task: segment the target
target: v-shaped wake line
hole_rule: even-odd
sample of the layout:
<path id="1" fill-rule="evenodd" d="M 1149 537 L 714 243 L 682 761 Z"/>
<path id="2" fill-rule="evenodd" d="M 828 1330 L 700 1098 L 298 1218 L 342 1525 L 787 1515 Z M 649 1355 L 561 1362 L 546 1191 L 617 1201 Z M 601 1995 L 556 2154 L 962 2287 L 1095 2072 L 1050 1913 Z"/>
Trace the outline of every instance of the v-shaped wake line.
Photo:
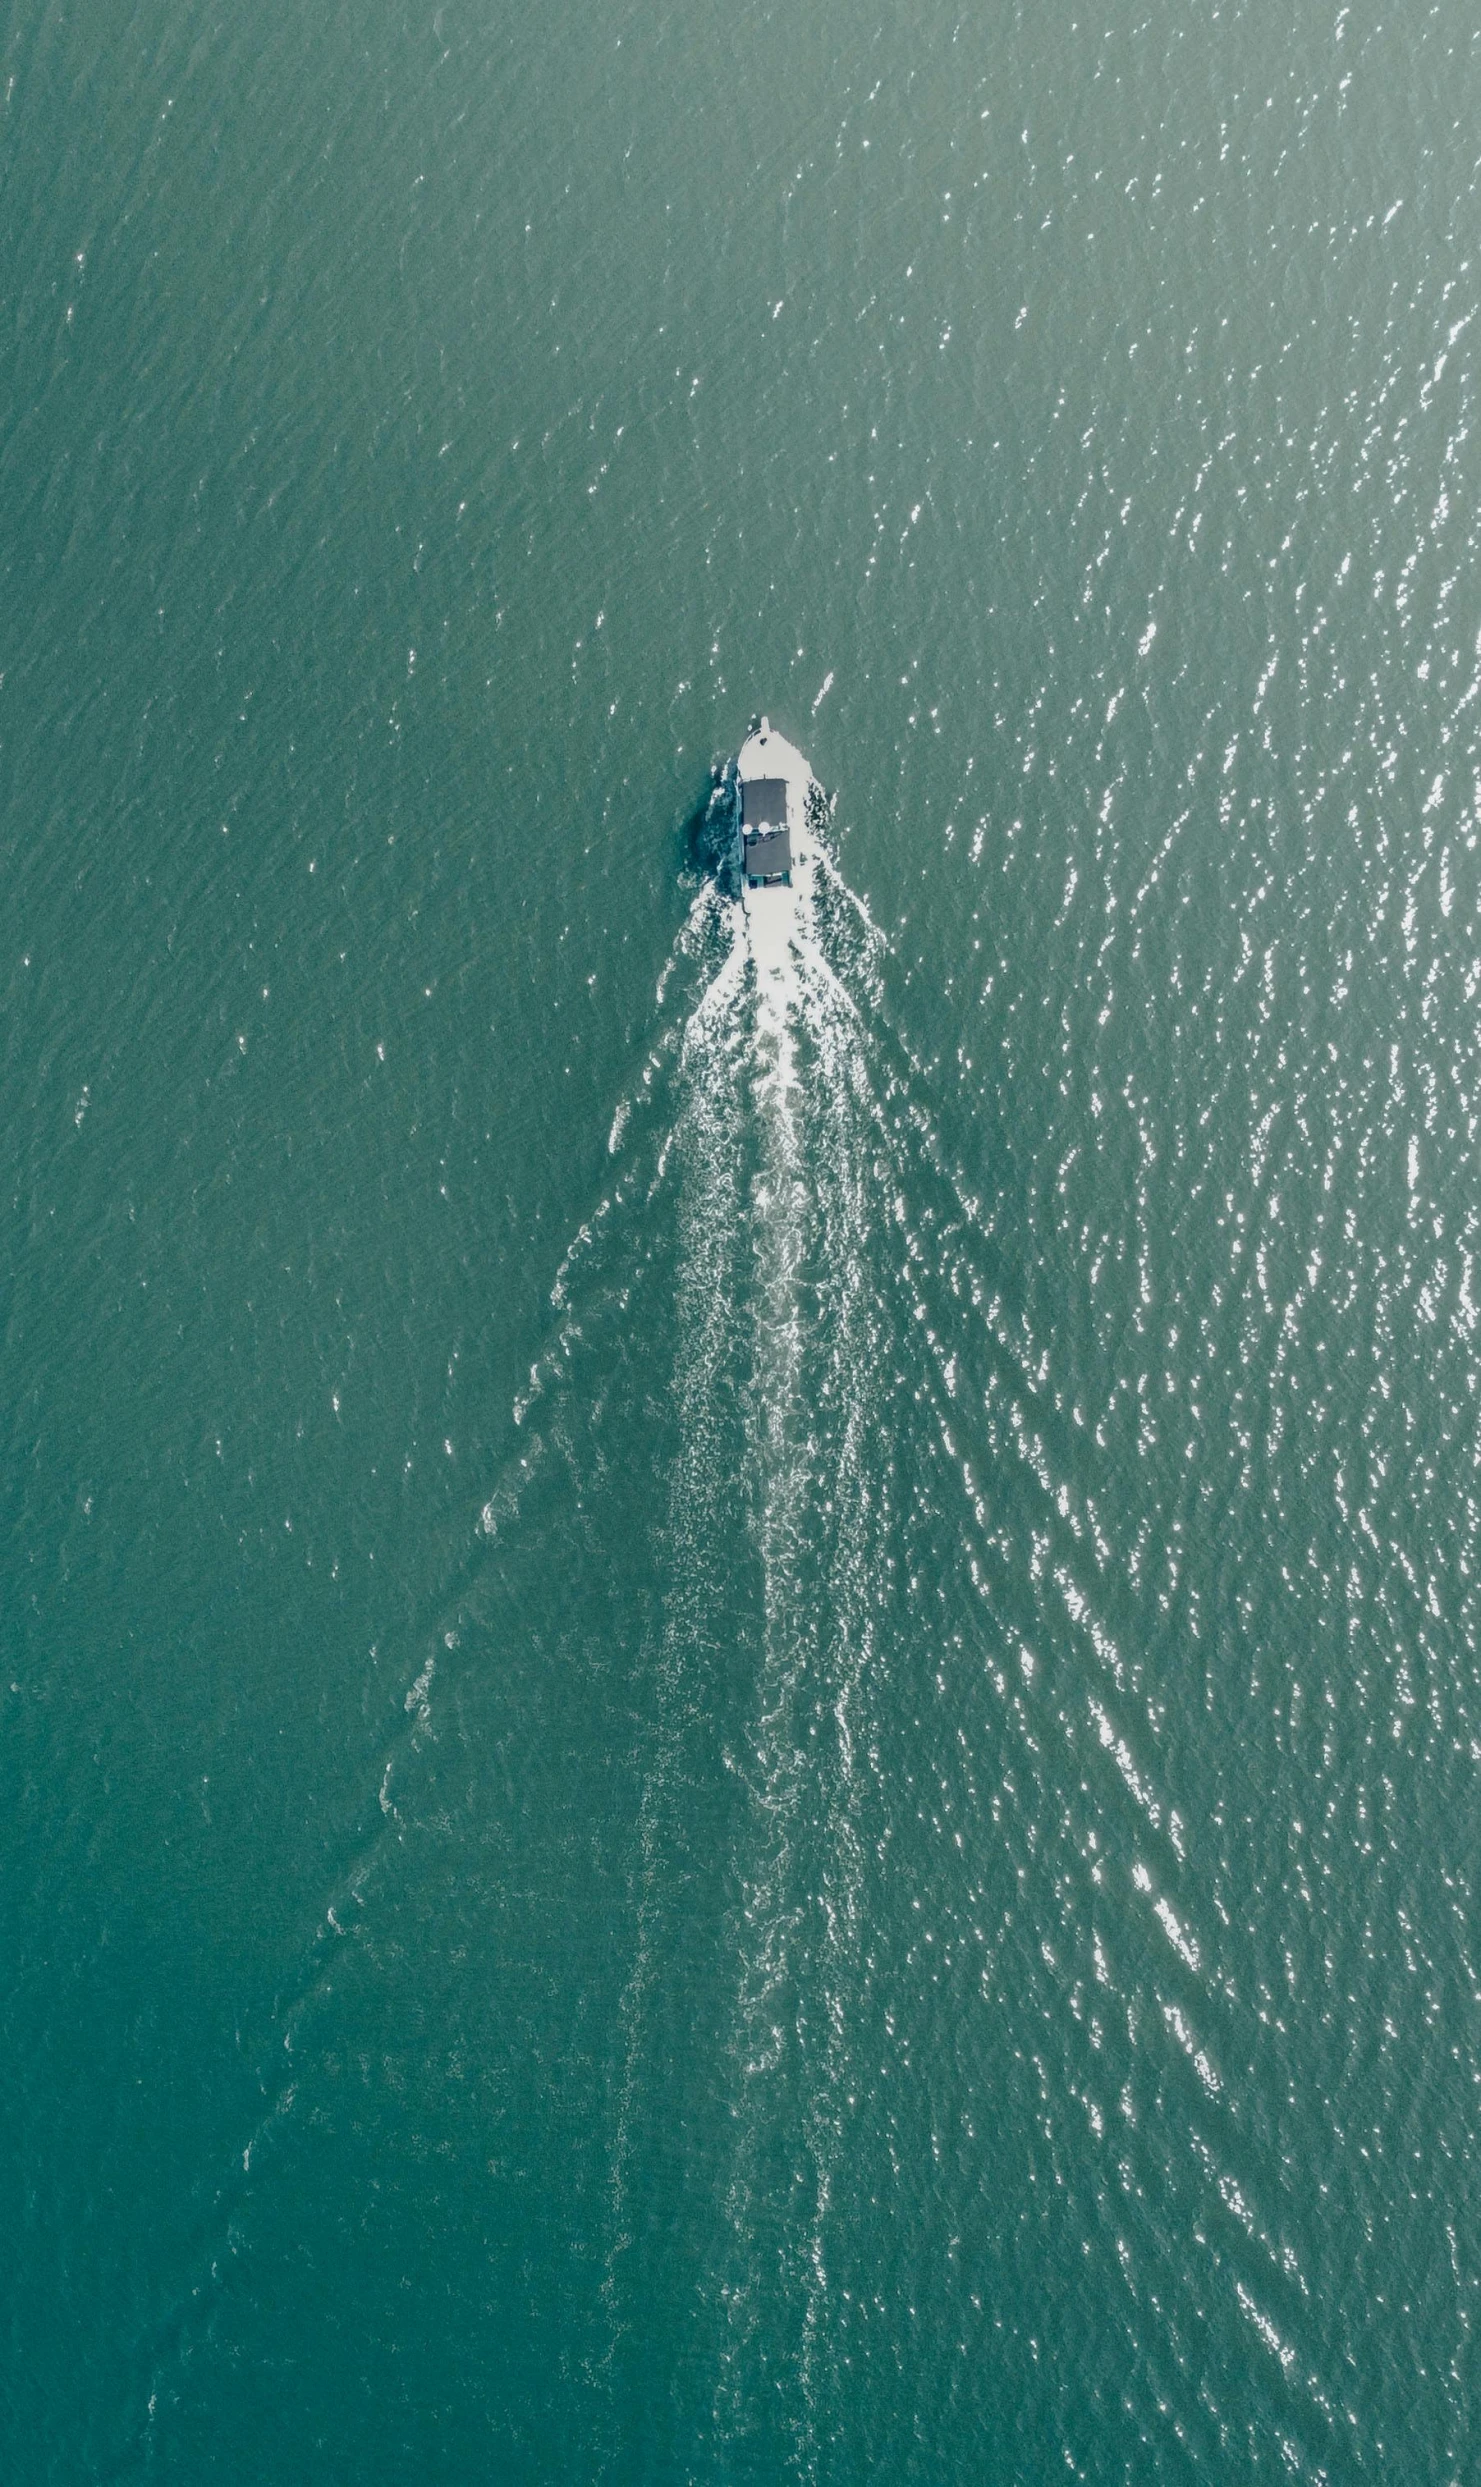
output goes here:
<path id="1" fill-rule="evenodd" d="M 871 1816 L 887 1803 L 878 1739 L 884 1628 L 909 1493 L 895 1458 L 896 1407 L 921 1407 L 961 1497 L 960 1563 L 988 1634 L 1013 1641 L 1011 1550 L 989 1478 L 998 1429 L 1039 1500 L 1033 1577 L 1093 1657 L 1084 1734 L 1066 1732 L 1063 1770 L 1095 1768 L 1147 1847 L 1145 1898 L 1196 1978 L 1204 1939 L 1188 1904 L 1165 1895 L 1186 1851 L 1108 1614 L 1110 1546 L 1055 1427 L 1051 1397 L 998 1311 L 1004 1283 L 975 1198 L 944 1147 L 924 1070 L 885 1005 L 889 944 L 815 828 L 789 891 L 784 938 L 759 951 L 745 903 L 707 884 L 697 891 L 657 985 L 658 1024 L 607 1137 L 611 1178 L 563 1253 L 549 1289 L 553 1328 L 512 1408 L 512 1449 L 482 1503 L 465 1564 L 410 1666 L 401 1724 L 378 1758 L 368 1832 L 333 1881 L 298 1981 L 280 2000 L 281 2068 L 264 2079 L 264 2111 L 218 2191 L 219 2223 L 300 2096 L 303 2041 L 331 1985 L 335 1950 L 412 1819 L 403 1791 L 473 1634 L 489 1627 L 499 1582 L 481 1558 L 516 1537 L 540 1478 L 582 1461 L 584 1389 L 613 1336 L 629 1334 L 658 1216 L 671 1221 L 674 1304 L 643 1335 L 672 1343 L 673 1452 L 655 1536 L 668 1586 L 649 1653 L 653 1713 L 626 1892 L 633 1961 L 618 2018 L 603 2290 L 613 2355 L 636 2315 L 633 2191 L 674 1897 L 667 1878 L 694 1795 L 695 1730 L 724 1673 L 731 1725 L 723 1756 L 740 1804 L 722 1952 L 730 1978 L 719 2075 L 727 2103 L 723 2212 L 698 2281 L 712 2310 L 710 2417 L 721 2438 L 747 2435 L 759 2403 L 762 2338 L 793 2340 L 799 2391 L 786 2419 L 793 2467 L 817 2470 L 825 2411 L 837 2389 L 834 2245 L 852 2102 L 864 2089 L 859 2022 Z M 1001 1696 L 1040 1772 L 1056 1730 L 1005 1684 Z M 745 1578 L 760 1622 L 744 1648 L 724 1642 L 726 1599 Z M 1182 2004 L 1168 2026 L 1217 2100 L 1217 2074 Z M 781 2207 L 773 2195 L 778 2130 L 792 2134 L 800 2176 Z M 968 1394 L 961 1363 L 967 1324 L 986 1363 Z"/>

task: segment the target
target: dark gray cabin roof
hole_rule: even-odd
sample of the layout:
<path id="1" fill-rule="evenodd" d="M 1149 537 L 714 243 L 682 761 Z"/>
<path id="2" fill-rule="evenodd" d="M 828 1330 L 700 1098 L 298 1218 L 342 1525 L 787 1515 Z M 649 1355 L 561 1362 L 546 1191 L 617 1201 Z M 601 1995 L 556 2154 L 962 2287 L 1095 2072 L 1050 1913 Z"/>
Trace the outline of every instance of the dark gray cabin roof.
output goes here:
<path id="1" fill-rule="evenodd" d="M 745 832 L 743 844 L 743 870 L 749 878 L 775 877 L 790 871 L 792 862 L 789 832 L 784 828 Z"/>
<path id="2" fill-rule="evenodd" d="M 783 779 L 751 779 L 743 782 L 743 802 L 742 819 L 744 828 L 773 828 L 785 830 L 787 819 L 787 781 Z"/>

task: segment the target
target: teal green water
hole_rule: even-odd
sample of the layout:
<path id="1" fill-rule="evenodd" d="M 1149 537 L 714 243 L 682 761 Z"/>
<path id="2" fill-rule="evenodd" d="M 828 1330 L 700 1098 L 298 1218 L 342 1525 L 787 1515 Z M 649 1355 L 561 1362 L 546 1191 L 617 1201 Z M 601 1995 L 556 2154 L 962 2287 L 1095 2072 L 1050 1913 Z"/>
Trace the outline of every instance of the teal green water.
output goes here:
<path id="1" fill-rule="evenodd" d="M 1466 2479 L 1476 2465 L 1478 1628 L 1481 628 L 1476 572 L 1478 35 L 1463 9 L 1167 9 L 831 12 L 212 7 L 148 0 L 114 18 L 15 0 L 0 63 L 0 964 L 4 1178 L 2 2468 L 8 2481 L 860 2482 Z M 799 1086 L 779 1092 L 724 906 L 696 876 L 690 832 L 711 768 L 764 706 L 834 791 L 827 873 L 790 1023 Z"/>

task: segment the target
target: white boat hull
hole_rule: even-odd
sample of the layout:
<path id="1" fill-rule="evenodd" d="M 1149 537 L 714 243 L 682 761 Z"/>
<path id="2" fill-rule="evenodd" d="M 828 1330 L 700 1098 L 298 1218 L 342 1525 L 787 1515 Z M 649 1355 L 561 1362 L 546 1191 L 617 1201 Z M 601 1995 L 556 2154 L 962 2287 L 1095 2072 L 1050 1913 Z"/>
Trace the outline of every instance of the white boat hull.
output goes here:
<path id="1" fill-rule="evenodd" d="M 809 818 L 813 774 L 803 755 L 764 719 L 743 744 L 737 762 L 742 825 L 742 894 L 749 944 L 764 1000 L 779 1005 L 785 1002 L 795 979 L 795 948 L 800 908 L 808 900 L 816 856 Z M 762 869 L 785 856 L 785 875 Z"/>

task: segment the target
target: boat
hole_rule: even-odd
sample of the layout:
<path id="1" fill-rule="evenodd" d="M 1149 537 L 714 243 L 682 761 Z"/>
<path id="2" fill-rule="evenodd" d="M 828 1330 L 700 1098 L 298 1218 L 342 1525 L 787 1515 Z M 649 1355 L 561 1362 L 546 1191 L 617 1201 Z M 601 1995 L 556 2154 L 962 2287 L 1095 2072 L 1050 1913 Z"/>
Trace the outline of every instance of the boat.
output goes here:
<path id="1" fill-rule="evenodd" d="M 762 716 L 755 722 L 736 759 L 737 826 L 740 848 L 740 885 L 753 958 L 764 982 L 785 981 L 789 973 L 799 897 L 810 877 L 814 853 L 811 824 L 818 789 L 806 758 Z"/>

